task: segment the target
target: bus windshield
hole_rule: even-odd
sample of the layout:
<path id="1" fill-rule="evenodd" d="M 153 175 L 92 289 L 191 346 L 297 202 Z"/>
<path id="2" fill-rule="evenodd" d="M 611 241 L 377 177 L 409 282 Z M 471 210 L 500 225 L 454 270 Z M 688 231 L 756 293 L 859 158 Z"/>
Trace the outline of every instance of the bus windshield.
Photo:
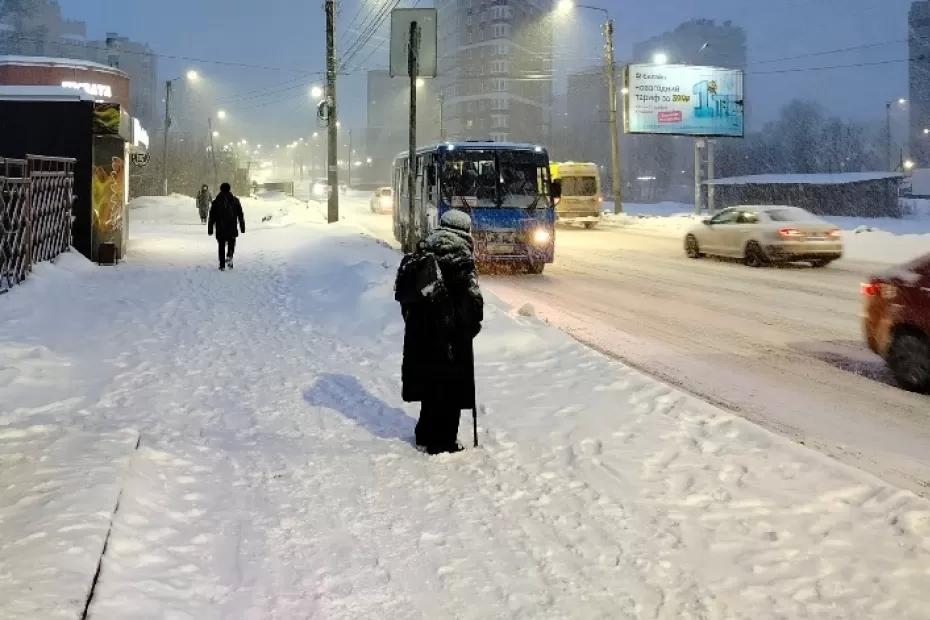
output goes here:
<path id="1" fill-rule="evenodd" d="M 562 192 L 563 196 L 580 197 L 592 197 L 597 195 L 597 179 L 592 176 L 567 176 L 562 178 Z"/>
<path id="2" fill-rule="evenodd" d="M 549 170 L 546 155 L 521 151 L 464 150 L 448 153 L 443 164 L 442 175 L 442 195 L 455 208 L 489 208 L 500 207 L 523 208 L 549 207 Z"/>

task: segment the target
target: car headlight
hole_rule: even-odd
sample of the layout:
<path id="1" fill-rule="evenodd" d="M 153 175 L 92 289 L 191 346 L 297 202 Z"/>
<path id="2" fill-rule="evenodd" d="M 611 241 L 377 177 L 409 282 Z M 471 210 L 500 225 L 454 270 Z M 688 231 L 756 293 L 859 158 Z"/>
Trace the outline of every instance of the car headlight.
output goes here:
<path id="1" fill-rule="evenodd" d="M 393 206 L 393 199 L 389 197 L 381 197 L 380 200 L 380 206 L 383 208 L 389 208 Z"/>
<path id="2" fill-rule="evenodd" d="M 533 241 L 536 245 L 545 245 L 550 242 L 552 237 L 551 233 L 547 230 L 540 228 L 535 230 L 532 237 Z"/>

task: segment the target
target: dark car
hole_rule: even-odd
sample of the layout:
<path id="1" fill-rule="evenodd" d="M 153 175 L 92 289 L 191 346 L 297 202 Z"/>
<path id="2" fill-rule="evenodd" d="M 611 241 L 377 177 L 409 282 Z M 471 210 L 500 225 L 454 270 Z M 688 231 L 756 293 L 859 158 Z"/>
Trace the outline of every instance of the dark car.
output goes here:
<path id="1" fill-rule="evenodd" d="M 900 268 L 875 276 L 861 286 L 865 300 L 864 328 L 869 347 L 885 359 L 899 384 L 906 389 L 918 392 L 930 392 L 930 253 Z"/>

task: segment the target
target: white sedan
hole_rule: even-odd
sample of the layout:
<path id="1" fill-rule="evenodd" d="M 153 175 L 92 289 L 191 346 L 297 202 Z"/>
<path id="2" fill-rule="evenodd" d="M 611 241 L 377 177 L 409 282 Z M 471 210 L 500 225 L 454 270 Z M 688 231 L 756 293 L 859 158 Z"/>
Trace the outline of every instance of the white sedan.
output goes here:
<path id="1" fill-rule="evenodd" d="M 370 210 L 374 213 L 390 213 L 393 211 L 394 203 L 393 190 L 389 187 L 383 187 L 376 190 L 370 198 Z"/>
<path id="2" fill-rule="evenodd" d="M 788 206 L 732 206 L 720 212 L 688 231 L 684 242 L 686 254 L 695 259 L 710 255 L 742 259 L 747 266 L 760 267 L 771 263 L 808 262 L 815 267 L 824 267 L 843 256 L 842 231 L 828 222 L 800 208 Z"/>

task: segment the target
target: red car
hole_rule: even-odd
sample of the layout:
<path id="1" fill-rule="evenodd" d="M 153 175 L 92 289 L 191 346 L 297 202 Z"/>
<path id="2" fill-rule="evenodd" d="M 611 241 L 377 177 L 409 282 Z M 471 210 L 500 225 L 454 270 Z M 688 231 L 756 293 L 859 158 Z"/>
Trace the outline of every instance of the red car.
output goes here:
<path id="1" fill-rule="evenodd" d="M 918 392 L 930 392 L 930 253 L 900 268 L 872 278 L 861 286 L 865 300 L 864 324 L 866 337 L 870 348 L 885 359 L 899 384 L 906 389 Z"/>

